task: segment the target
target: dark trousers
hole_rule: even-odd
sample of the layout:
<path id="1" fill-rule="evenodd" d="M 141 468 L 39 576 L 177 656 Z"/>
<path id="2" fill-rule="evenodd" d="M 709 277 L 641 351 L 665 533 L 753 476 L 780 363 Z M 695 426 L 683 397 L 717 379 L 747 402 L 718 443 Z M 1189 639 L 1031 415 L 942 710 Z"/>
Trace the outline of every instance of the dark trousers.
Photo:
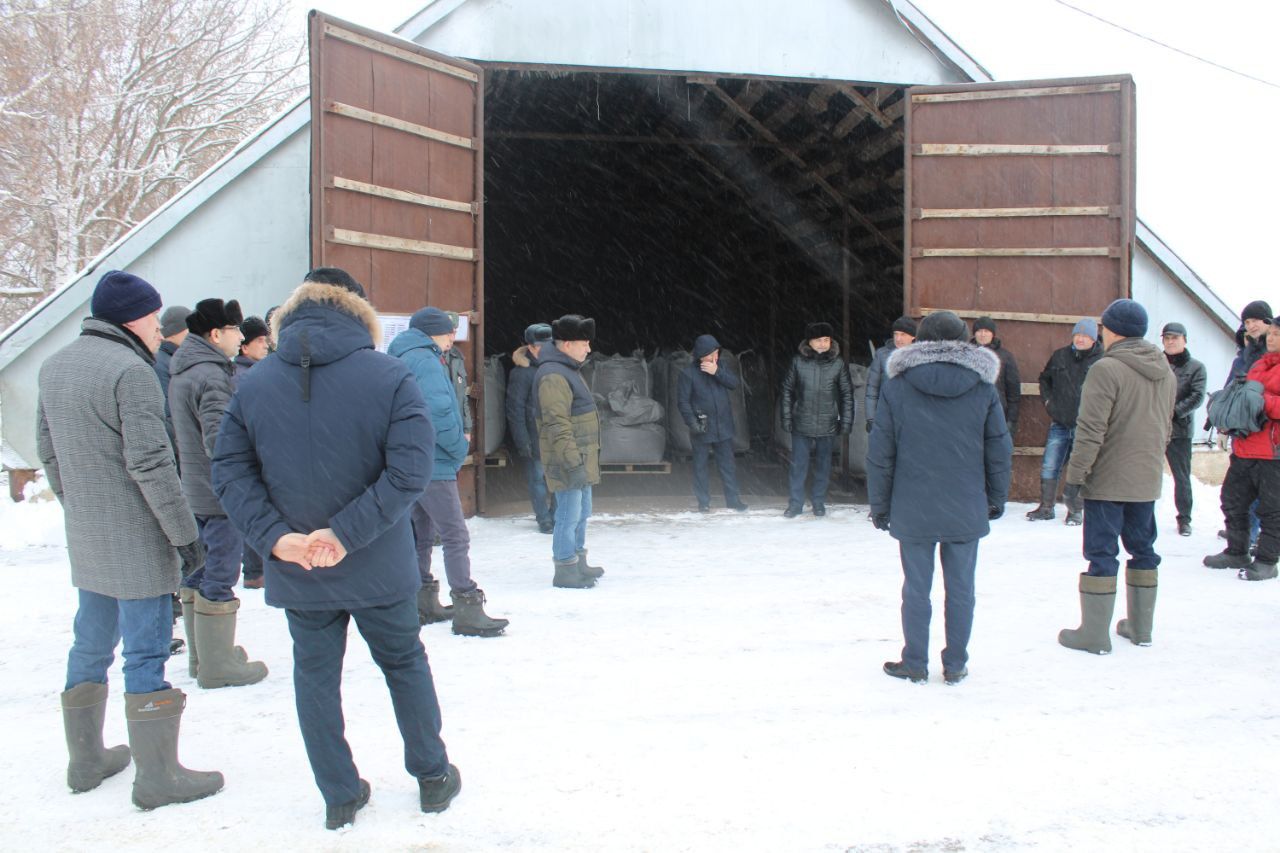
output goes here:
<path id="1" fill-rule="evenodd" d="M 1167 445 L 1165 454 L 1174 482 L 1175 503 L 1178 521 L 1190 522 L 1193 503 L 1191 483 L 1191 466 L 1192 446 L 1191 435 L 1172 438 Z"/>
<path id="2" fill-rule="evenodd" d="M 705 507 L 710 505 L 709 483 L 709 456 L 714 453 L 725 495 L 726 505 L 733 506 L 741 502 L 736 479 L 736 470 L 733 449 L 733 438 L 714 443 L 695 440 L 692 443 L 693 465 L 693 490 L 699 506 Z"/>
<path id="3" fill-rule="evenodd" d="M 810 457 L 813 456 L 813 480 L 810 492 L 810 500 L 815 507 L 825 504 L 832 465 L 832 451 L 834 436 L 811 437 L 793 433 L 789 479 L 789 505 L 796 510 L 802 508 L 805 500 L 804 487 L 810 465 Z"/>
<path id="4" fill-rule="evenodd" d="M 240 577 L 240 566 L 245 546 L 243 538 L 226 516 L 195 516 L 200 538 L 206 549 L 206 561 L 202 568 L 188 575 L 183 582 L 186 587 L 198 590 L 208 601 L 229 601 L 235 598 L 233 590 Z"/>
<path id="5" fill-rule="evenodd" d="M 424 584 L 434 581 L 431 569 L 433 545 L 437 533 L 441 539 L 446 575 L 450 589 L 455 592 L 469 592 L 477 587 L 471 576 L 469 553 L 469 533 L 463 514 L 456 481 L 445 481 L 432 481 L 411 512 L 411 520 L 417 553 L 420 576 Z"/>
<path id="6" fill-rule="evenodd" d="M 262 577 L 263 573 L 263 558 L 251 547 L 245 542 L 242 553 L 242 572 L 244 580 L 254 580 Z"/>
<path id="7" fill-rule="evenodd" d="M 1142 502 L 1120 502 L 1086 499 L 1084 503 L 1083 532 L 1083 555 L 1089 562 L 1088 575 L 1115 578 L 1119 569 L 1118 553 L 1121 542 L 1130 556 L 1126 567 L 1136 569 L 1156 569 L 1162 560 L 1154 549 L 1157 533 L 1154 512 L 1154 501 Z"/>
<path id="8" fill-rule="evenodd" d="M 445 746 L 440 737 L 441 716 L 431 670 L 419 635 L 416 595 L 391 605 L 353 610 L 285 610 L 294 646 L 294 689 L 299 724 L 314 777 L 327 805 L 338 805 L 352 801 L 359 796 L 359 776 L 345 733 L 341 696 L 341 679 L 349 623 L 352 618 L 386 680 L 404 747 L 405 769 L 415 778 L 441 776 L 449 766 Z"/>
<path id="9" fill-rule="evenodd" d="M 1229 552 L 1240 554 L 1247 553 L 1250 536 L 1250 508 L 1256 502 L 1256 514 L 1260 524 L 1255 555 L 1258 562 L 1275 563 L 1280 555 L 1280 460 L 1243 459 L 1232 454 L 1229 467 L 1221 489 L 1221 505 L 1226 525 Z"/>
<path id="10" fill-rule="evenodd" d="M 899 542 L 904 578 L 902 596 L 901 617 L 905 644 L 902 653 L 902 661 L 912 670 L 927 670 L 929 634 L 932 610 L 930 596 L 935 564 L 935 551 L 940 549 L 945 591 L 945 627 L 946 645 L 941 654 L 944 671 L 957 672 L 965 668 L 968 659 L 967 646 L 971 635 L 975 603 L 975 576 L 979 540 L 965 542 L 919 543 Z"/>

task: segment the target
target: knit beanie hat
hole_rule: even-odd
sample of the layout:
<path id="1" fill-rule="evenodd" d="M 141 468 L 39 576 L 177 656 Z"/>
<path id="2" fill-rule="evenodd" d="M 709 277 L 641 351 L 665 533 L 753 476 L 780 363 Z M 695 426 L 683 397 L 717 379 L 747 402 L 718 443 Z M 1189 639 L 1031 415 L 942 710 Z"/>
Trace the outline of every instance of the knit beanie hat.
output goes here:
<path id="1" fill-rule="evenodd" d="M 1144 307 L 1139 303 L 1131 299 L 1117 299 L 1111 303 L 1103 313 L 1101 319 L 1101 325 L 1114 333 L 1123 337 L 1141 337 L 1146 334 L 1148 327 L 1148 316 Z"/>
<path id="2" fill-rule="evenodd" d="M 428 306 L 414 313 L 410 319 L 410 327 L 418 330 L 429 336 L 445 335 L 454 331 L 454 325 L 446 312 L 440 309 Z"/>
<path id="3" fill-rule="evenodd" d="M 1267 302 L 1260 300 L 1248 303 L 1241 313 L 1241 321 L 1252 319 L 1261 320 L 1268 324 L 1272 324 L 1273 313 Z"/>
<path id="4" fill-rule="evenodd" d="M 990 316 L 983 316 L 975 320 L 973 324 L 973 331 L 975 332 L 981 329 L 989 330 L 994 335 L 997 330 L 996 323 Z"/>
<path id="5" fill-rule="evenodd" d="M 895 320 L 891 328 L 891 332 L 902 332 L 916 338 L 917 332 L 917 325 L 910 317 L 903 316 Z"/>
<path id="6" fill-rule="evenodd" d="M 94 318 L 118 325 L 134 321 L 160 310 L 162 306 L 162 300 L 157 290 L 144 279 L 123 271 L 113 270 L 105 273 L 95 287 L 91 300 L 91 313 Z"/>
<path id="7" fill-rule="evenodd" d="M 197 335 L 208 335 L 212 330 L 231 326 L 240 326 L 244 318 L 237 300 L 225 301 L 213 298 L 202 300 L 197 303 L 194 311 L 186 317 L 186 325 L 190 332 Z"/>
<path id="8" fill-rule="evenodd" d="M 185 306 L 171 306 L 163 311 L 161 318 L 161 333 L 163 337 L 169 337 L 187 329 L 186 322 L 186 316 L 191 313 L 191 309 Z"/>
<path id="9" fill-rule="evenodd" d="M 814 322 L 807 325 L 804 331 L 803 340 L 808 341 L 818 338 L 826 337 L 829 338 L 834 337 L 833 327 L 829 323 L 823 322 Z"/>
<path id="10" fill-rule="evenodd" d="M 269 337 L 269 330 L 265 321 L 258 317 L 254 316 L 250 316 L 244 320 L 240 327 L 244 339 L 243 343 L 247 344 L 260 337 Z"/>
<path id="11" fill-rule="evenodd" d="M 552 329 L 550 325 L 545 323 L 535 323 L 527 327 L 524 332 L 524 340 L 526 344 L 537 346 L 549 344 L 553 341 Z"/>
<path id="12" fill-rule="evenodd" d="M 953 312 L 947 311 L 940 311 L 926 316 L 919 324 L 917 340 L 922 341 L 964 341 L 969 337 L 968 330 L 963 320 Z"/>
<path id="13" fill-rule="evenodd" d="M 1090 317 L 1086 317 L 1078 321 L 1073 328 L 1072 332 L 1072 336 L 1084 334 L 1094 341 L 1098 340 L 1098 326 L 1096 320 Z"/>

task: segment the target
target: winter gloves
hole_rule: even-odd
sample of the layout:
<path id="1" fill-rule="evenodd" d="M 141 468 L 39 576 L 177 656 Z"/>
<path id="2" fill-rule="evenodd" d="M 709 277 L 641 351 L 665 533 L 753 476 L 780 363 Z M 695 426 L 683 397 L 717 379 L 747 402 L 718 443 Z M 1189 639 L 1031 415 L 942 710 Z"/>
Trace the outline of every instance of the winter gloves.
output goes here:
<path id="1" fill-rule="evenodd" d="M 1004 512 L 1004 506 L 989 505 L 988 514 L 989 520 L 995 520 L 1000 518 Z"/>
<path id="2" fill-rule="evenodd" d="M 182 575 L 186 576 L 204 567 L 206 556 L 206 550 L 202 542 L 198 538 L 190 543 L 177 548 L 182 564 Z"/>
<path id="3" fill-rule="evenodd" d="M 884 531 L 889 531 L 890 527 L 889 517 L 889 513 L 877 513 L 872 515 L 871 519 L 873 524 L 876 529 Z"/>

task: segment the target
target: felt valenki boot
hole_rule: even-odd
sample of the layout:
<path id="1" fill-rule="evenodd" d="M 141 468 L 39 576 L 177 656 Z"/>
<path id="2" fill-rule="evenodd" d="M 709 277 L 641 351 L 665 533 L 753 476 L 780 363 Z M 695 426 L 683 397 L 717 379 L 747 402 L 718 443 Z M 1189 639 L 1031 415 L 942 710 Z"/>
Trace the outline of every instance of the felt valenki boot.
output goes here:
<path id="1" fill-rule="evenodd" d="M 121 745 L 107 749 L 103 743 L 103 729 L 108 692 L 107 684 L 84 682 L 60 694 L 66 739 L 70 758 L 67 773 L 68 786 L 75 793 L 87 792 L 99 786 L 103 780 L 118 773 L 128 766 L 131 760 L 129 747 Z"/>
<path id="2" fill-rule="evenodd" d="M 1139 646 L 1150 646 L 1152 642 L 1152 629 L 1157 587 L 1157 570 L 1126 568 L 1126 581 L 1127 618 L 1119 620 L 1116 626 L 1116 633 Z"/>
<path id="3" fill-rule="evenodd" d="M 1081 573 L 1079 585 L 1082 615 L 1081 626 L 1076 629 L 1063 629 L 1059 634 L 1059 643 L 1065 647 L 1101 655 L 1110 653 L 1112 648 L 1109 633 L 1110 622 L 1114 611 L 1116 592 L 1116 578 L 1095 576 Z"/>

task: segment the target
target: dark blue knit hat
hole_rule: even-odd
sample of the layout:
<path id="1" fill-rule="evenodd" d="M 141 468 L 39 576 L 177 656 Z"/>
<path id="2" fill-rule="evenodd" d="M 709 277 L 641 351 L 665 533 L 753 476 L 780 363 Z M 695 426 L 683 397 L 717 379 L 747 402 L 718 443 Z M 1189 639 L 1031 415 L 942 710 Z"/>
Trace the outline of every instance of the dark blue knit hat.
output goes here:
<path id="1" fill-rule="evenodd" d="M 523 337 L 526 344 L 537 346 L 549 344 L 553 343 L 553 337 L 551 325 L 544 323 L 536 323 L 530 325 L 525 329 Z"/>
<path id="2" fill-rule="evenodd" d="M 428 306 L 414 313 L 410 319 L 410 327 L 418 330 L 429 336 L 445 335 L 455 330 L 454 324 L 447 313 L 440 309 Z"/>
<path id="3" fill-rule="evenodd" d="M 1148 315 L 1146 309 L 1139 303 L 1131 299 L 1117 299 L 1110 304 L 1101 316 L 1101 325 L 1112 332 L 1123 337 L 1142 337 L 1146 334 L 1148 327 Z"/>
<path id="4" fill-rule="evenodd" d="M 162 303 L 160 295 L 154 287 L 141 278 L 123 271 L 113 270 L 105 273 L 95 287 L 91 300 L 91 313 L 95 318 L 119 325 L 134 321 L 160 310 Z"/>

